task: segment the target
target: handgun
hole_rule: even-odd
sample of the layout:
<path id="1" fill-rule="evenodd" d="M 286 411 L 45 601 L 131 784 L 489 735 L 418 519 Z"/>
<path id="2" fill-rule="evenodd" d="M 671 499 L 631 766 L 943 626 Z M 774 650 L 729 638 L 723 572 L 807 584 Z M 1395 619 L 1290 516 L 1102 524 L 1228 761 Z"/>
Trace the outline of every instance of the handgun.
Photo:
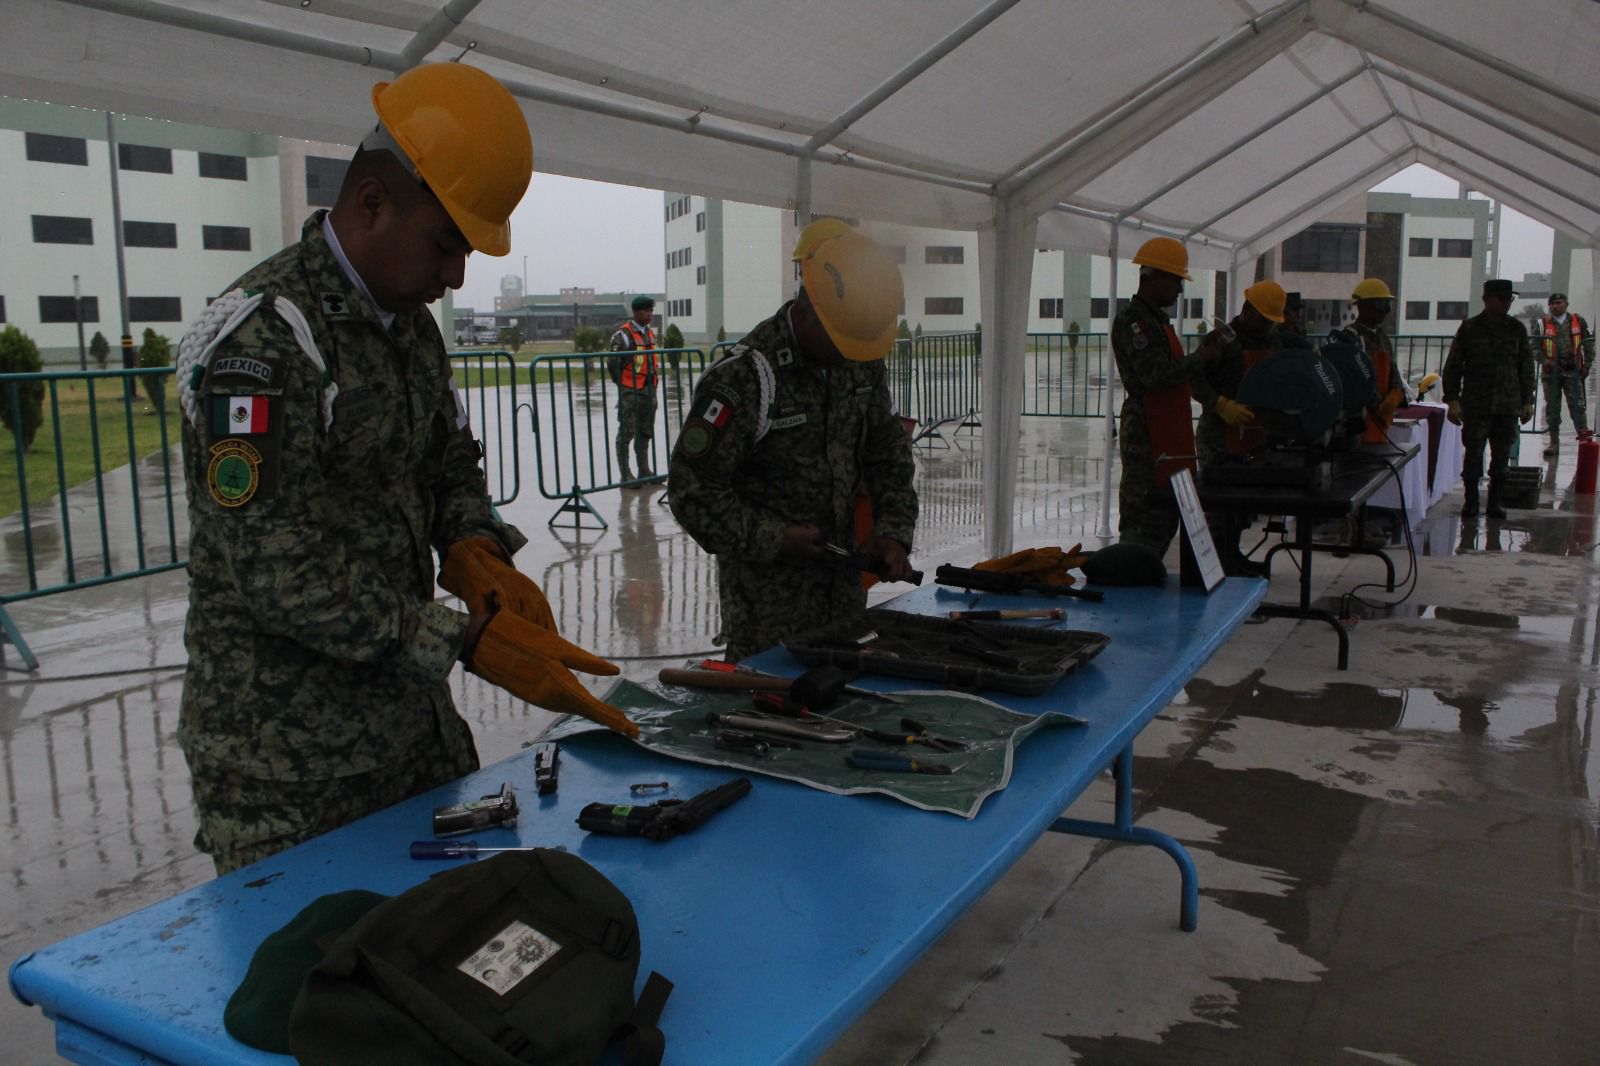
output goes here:
<path id="1" fill-rule="evenodd" d="M 503 784 L 499 792 L 465 803 L 436 807 L 432 816 L 434 834 L 439 837 L 454 836 L 492 827 L 513 827 L 517 824 L 518 808 L 516 798 L 509 784 Z"/>
<path id="2" fill-rule="evenodd" d="M 544 742 L 536 745 L 534 752 L 536 789 L 539 795 L 553 794 L 557 791 L 559 768 L 559 746 L 553 742 Z"/>
<path id="3" fill-rule="evenodd" d="M 698 827 L 717 813 L 746 795 L 752 788 L 750 779 L 740 777 L 707 790 L 685 801 L 664 800 L 648 805 L 592 803 L 582 808 L 576 822 L 585 831 L 606 835 L 640 836 L 657 841 L 664 841 Z"/>

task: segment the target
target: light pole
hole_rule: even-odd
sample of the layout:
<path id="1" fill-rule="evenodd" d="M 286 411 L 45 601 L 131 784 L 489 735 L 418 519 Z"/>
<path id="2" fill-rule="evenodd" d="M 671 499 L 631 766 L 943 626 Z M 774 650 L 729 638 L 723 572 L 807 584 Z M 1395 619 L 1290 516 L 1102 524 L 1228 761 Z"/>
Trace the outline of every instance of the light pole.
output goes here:
<path id="1" fill-rule="evenodd" d="M 73 277 L 74 301 L 74 313 L 80 357 L 80 371 L 87 371 L 86 351 L 83 327 L 83 317 L 80 290 L 80 277 L 77 273 Z"/>
<path id="2" fill-rule="evenodd" d="M 524 286 L 522 296 L 526 302 L 528 295 L 528 282 L 527 269 L 528 255 L 522 256 L 523 264 L 523 284 Z"/>

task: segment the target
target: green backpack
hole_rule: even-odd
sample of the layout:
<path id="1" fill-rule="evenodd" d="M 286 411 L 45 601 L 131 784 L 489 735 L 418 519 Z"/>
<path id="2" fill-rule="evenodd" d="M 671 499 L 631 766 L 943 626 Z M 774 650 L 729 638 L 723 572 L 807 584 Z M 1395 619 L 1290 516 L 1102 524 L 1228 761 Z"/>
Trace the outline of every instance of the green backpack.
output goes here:
<path id="1" fill-rule="evenodd" d="M 380 1063 L 390 1066 L 592 1066 L 614 1039 L 627 1039 L 626 1062 L 652 1066 L 660 1061 L 665 1041 L 655 1023 L 672 984 L 653 972 L 636 1005 L 633 993 L 640 957 L 637 921 L 629 900 L 603 875 L 581 859 L 557 850 L 505 853 L 446 872 L 372 908 L 337 939 L 303 984 L 290 1017 L 289 1040 L 297 1060 L 310 1066 Z"/>

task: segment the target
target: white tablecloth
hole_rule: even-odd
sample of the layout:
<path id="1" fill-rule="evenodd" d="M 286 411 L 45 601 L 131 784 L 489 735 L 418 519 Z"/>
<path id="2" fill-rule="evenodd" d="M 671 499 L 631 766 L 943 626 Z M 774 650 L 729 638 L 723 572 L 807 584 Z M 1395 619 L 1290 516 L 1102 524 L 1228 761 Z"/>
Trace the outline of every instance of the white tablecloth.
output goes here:
<path id="1" fill-rule="evenodd" d="M 1405 511 L 1409 527 L 1416 529 L 1435 498 L 1429 493 L 1428 472 L 1429 425 L 1425 420 L 1403 424 L 1398 421 L 1390 427 L 1389 438 L 1397 445 L 1402 447 L 1413 443 L 1419 445 L 1419 451 L 1407 464 L 1399 469 L 1399 483 L 1391 476 L 1368 501 L 1368 506 Z M 1444 457 L 1441 451 L 1437 480 L 1442 480 L 1444 472 Z M 1459 476 L 1459 430 L 1456 434 L 1457 480 Z M 1405 505 L 1402 509 L 1402 486 Z M 1446 484 L 1454 484 L 1454 478 Z"/>
<path id="2" fill-rule="evenodd" d="M 1453 424 L 1446 419 L 1441 424 L 1442 430 L 1429 497 L 1430 506 L 1460 483 L 1464 453 L 1462 443 L 1461 427 Z M 1443 404 L 1430 404 L 1426 406 L 1444 407 Z"/>

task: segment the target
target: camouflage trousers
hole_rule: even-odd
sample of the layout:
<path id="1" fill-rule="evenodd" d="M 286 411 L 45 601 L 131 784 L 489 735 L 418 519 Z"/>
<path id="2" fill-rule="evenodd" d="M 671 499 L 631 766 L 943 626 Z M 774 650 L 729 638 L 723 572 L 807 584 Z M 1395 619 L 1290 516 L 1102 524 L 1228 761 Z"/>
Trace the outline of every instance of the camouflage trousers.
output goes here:
<path id="1" fill-rule="evenodd" d="M 1588 430 L 1585 378 L 1572 369 L 1562 370 L 1543 369 L 1542 373 L 1547 412 L 1548 429 L 1553 439 L 1558 435 L 1562 419 L 1561 400 L 1564 394 L 1574 428 L 1579 434 Z"/>
<path id="2" fill-rule="evenodd" d="M 781 640 L 812 628 L 855 615 L 865 610 L 866 593 L 857 570 L 828 562 L 759 564 L 718 556 L 719 591 L 722 620 L 720 638 L 726 642 L 725 658 L 732 663 L 777 645 Z"/>
<path id="3" fill-rule="evenodd" d="M 191 783 L 200 819 L 194 846 L 210 854 L 219 876 L 463 776 L 479 768 L 478 755 L 467 724 L 458 717 L 445 730 L 451 735 L 434 737 L 393 764 L 367 773 L 323 779 L 266 779 L 247 776 L 230 767 L 198 765 L 191 759 Z"/>
<path id="4" fill-rule="evenodd" d="M 1179 528 L 1180 518 L 1175 498 L 1169 484 L 1155 484 L 1153 467 L 1125 462 L 1119 488 L 1119 541 L 1144 545 L 1159 556 L 1164 556 Z"/>
<path id="5" fill-rule="evenodd" d="M 642 473 L 649 465 L 648 461 L 650 446 L 653 441 L 657 407 L 656 396 L 653 390 L 620 389 L 616 408 L 617 428 L 615 442 L 619 463 L 626 465 L 626 450 L 631 440 Z"/>
<path id="6" fill-rule="evenodd" d="M 1518 417 L 1516 411 L 1493 414 L 1476 414 L 1469 411 L 1464 413 L 1462 430 L 1464 455 L 1462 477 L 1465 485 L 1474 490 L 1483 473 L 1483 455 L 1485 442 L 1489 443 L 1490 453 L 1489 475 L 1492 486 L 1502 484 L 1506 475 L 1512 445 L 1518 434 Z"/>

